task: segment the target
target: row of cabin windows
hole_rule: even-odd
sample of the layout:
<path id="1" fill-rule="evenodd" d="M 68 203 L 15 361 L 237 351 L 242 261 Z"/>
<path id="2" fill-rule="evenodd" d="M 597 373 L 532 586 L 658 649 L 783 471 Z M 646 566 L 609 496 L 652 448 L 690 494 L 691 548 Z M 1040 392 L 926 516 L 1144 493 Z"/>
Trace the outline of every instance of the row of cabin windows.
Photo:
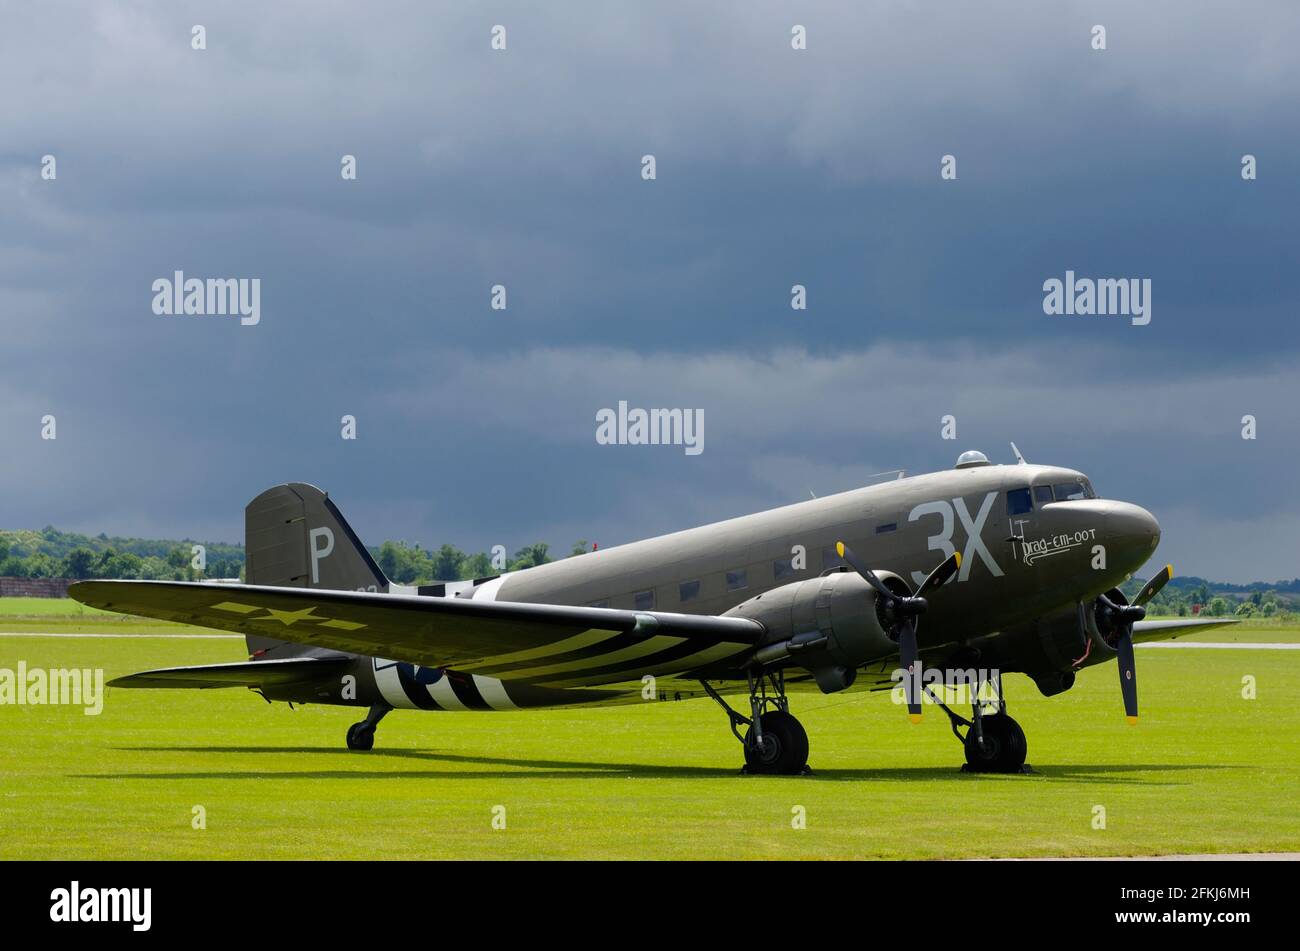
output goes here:
<path id="1" fill-rule="evenodd" d="M 726 590 L 730 592 L 744 589 L 749 587 L 746 567 L 725 571 Z M 697 579 L 678 583 L 679 602 L 686 603 L 697 600 L 701 591 L 701 581 Z M 799 570 L 795 568 L 793 558 L 773 561 L 773 577 L 777 582 L 796 576 Z M 827 547 L 822 550 L 822 571 L 844 567 L 848 564 L 839 556 L 834 547 Z M 633 610 L 655 610 L 655 592 L 650 590 L 633 593 Z M 611 605 L 608 598 L 592 602 L 588 606 L 607 608 Z M 877 527 L 877 534 L 895 530 L 896 522 Z"/>

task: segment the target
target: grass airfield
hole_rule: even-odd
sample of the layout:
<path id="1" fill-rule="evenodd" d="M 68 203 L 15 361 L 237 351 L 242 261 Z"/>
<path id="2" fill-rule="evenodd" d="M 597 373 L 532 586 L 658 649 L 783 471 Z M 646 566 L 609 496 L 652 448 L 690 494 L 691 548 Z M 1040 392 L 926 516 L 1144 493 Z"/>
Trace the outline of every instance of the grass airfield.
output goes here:
<path id="1" fill-rule="evenodd" d="M 961 774 L 962 753 L 941 711 L 928 705 L 923 723 L 914 727 L 886 695 L 794 695 L 791 707 L 810 733 L 812 777 L 740 777 L 741 752 L 717 706 L 706 700 L 604 709 L 502 713 L 392 713 L 382 722 L 372 753 L 350 753 L 343 734 L 361 710 L 267 703 L 246 690 L 110 690 L 100 716 L 85 716 L 80 707 L 0 705 L 0 859 L 260 858 L 481 859 L 523 858 L 701 859 L 706 858 L 946 858 L 1131 855 L 1300 850 L 1300 650 L 1138 649 L 1143 716 L 1137 728 L 1124 723 L 1114 664 L 1085 670 L 1071 692 L 1045 700 L 1023 676 L 1007 675 L 1008 707 L 1027 732 L 1033 776 Z M 0 668 L 103 667 L 106 679 L 149 667 L 245 660 L 242 639 L 171 637 L 197 629 L 76 610 L 72 602 L 46 602 L 32 608 L 0 600 Z M 1248 623 L 1182 641 L 1300 642 L 1300 628 Z M 1254 676 L 1258 699 L 1242 699 L 1242 678 Z M 112 638 L 75 636 L 96 632 L 162 635 Z M 202 806 L 207 828 L 193 829 L 195 806 Z M 1098 806 L 1105 808 L 1105 829 L 1092 828 Z M 14 632 L 59 633 L 64 637 L 21 637 Z M 792 827 L 800 806 L 807 828 Z"/>

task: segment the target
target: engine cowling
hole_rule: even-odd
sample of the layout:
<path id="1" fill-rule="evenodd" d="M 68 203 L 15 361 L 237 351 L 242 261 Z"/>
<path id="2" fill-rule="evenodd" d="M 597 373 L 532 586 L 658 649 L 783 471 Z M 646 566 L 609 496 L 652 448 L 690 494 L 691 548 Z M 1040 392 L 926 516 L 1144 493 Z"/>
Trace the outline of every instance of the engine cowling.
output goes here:
<path id="1" fill-rule="evenodd" d="M 1080 667 L 1092 666 L 1117 657 L 1116 646 L 1119 632 L 1108 612 L 1101 611 L 1097 599 L 1085 604 L 1085 619 L 1086 630 L 1092 646 Z M 1112 588 L 1104 594 L 1115 605 L 1127 606 L 1130 602 L 1128 598 L 1119 588 Z"/>
<path id="2" fill-rule="evenodd" d="M 1107 623 L 1107 617 L 1098 611 L 1098 601 L 1093 599 L 1044 617 L 1035 622 L 1030 637 L 1021 637 L 1016 644 L 1019 665 L 1046 697 L 1068 690 L 1074 683 L 1077 670 L 1113 659 L 1117 654 L 1114 646 L 1116 633 Z M 1128 600 L 1119 589 L 1112 589 L 1105 594 L 1114 604 L 1127 604 Z"/>
<path id="3" fill-rule="evenodd" d="M 763 664 L 777 666 L 796 665 L 811 671 L 823 693 L 833 693 L 853 685 L 859 665 L 897 650 L 896 642 L 890 638 L 877 606 L 878 594 L 869 583 L 854 572 L 833 572 L 823 576 L 781 586 L 750 599 L 726 612 L 725 616 L 742 617 L 760 622 L 767 631 L 754 656 Z M 884 571 L 875 572 L 887 587 L 904 595 L 911 591 L 900 576 Z"/>

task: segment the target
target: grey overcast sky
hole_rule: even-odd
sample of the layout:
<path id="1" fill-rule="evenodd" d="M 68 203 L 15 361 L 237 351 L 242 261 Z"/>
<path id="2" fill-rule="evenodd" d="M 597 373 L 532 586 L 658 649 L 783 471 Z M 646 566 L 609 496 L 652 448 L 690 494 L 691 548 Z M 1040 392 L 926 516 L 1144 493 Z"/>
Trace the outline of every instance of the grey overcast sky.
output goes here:
<path id="1" fill-rule="evenodd" d="M 1031 459 L 1084 469 L 1102 494 L 1140 502 L 1162 519 L 1161 551 L 1181 572 L 1240 582 L 1300 576 L 1296 352 L 1300 347 L 1300 5 L 1290 0 L 1196 2 L 745 3 L 223 3 L 7 4 L 0 33 L 0 526 L 241 541 L 244 502 L 275 482 L 308 480 L 330 491 L 363 538 L 463 546 L 621 542 L 857 486 L 880 470 L 945 468 L 967 447 L 1010 462 L 1010 439 Z M 151 283 L 179 269 L 188 276 L 260 278 L 262 322 L 155 316 Z M 1151 322 L 1043 314 L 1043 281 L 1066 274 L 1152 280 Z M 703 409 L 705 451 L 595 444 L 595 413 L 618 404 Z M 506 285 L 508 310 L 490 310 L 489 288 Z M 790 309 L 791 285 L 807 286 L 808 310 Z M 358 440 L 340 439 L 341 415 L 357 416 Z M 957 416 L 958 441 L 940 439 L 942 415 Z M 57 416 L 58 439 L 40 439 L 42 415 Z M 940 179 L 942 155 L 956 156 L 957 180 Z M 357 156 L 357 180 L 340 177 L 342 155 Z M 1243 415 L 1258 417 L 1258 439 L 1241 439 Z M 1242 180 L 1244 154 L 1257 156 L 1258 180 Z M 506 26 L 507 50 L 490 49 L 493 25 Z M 807 27 L 807 50 L 790 48 L 794 24 Z M 656 156 L 657 180 L 641 180 L 644 154 Z M 192 25 L 206 27 L 206 50 L 191 49 Z M 40 178 L 45 154 L 56 156 L 57 179 Z M 1106 27 L 1106 50 L 1091 49 L 1093 25 Z"/>

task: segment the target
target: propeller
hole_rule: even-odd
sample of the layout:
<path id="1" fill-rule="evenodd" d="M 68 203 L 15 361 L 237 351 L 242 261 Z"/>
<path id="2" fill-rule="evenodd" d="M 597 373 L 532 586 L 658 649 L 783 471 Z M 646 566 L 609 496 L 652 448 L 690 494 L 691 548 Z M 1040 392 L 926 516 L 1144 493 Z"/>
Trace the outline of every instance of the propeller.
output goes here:
<path id="1" fill-rule="evenodd" d="M 858 560 L 850 548 L 844 542 L 836 542 L 836 550 L 840 557 L 870 584 L 879 594 L 885 615 L 891 623 L 892 632 L 897 634 L 902 667 L 910 673 L 914 668 L 918 654 L 917 635 L 917 619 L 928 607 L 925 594 L 946 582 L 960 567 L 961 555 L 956 551 L 931 572 L 913 596 L 901 595 L 889 589 L 872 570 Z M 920 722 L 922 714 L 921 698 L 910 677 L 906 685 L 908 711 L 912 723 Z"/>
<path id="2" fill-rule="evenodd" d="M 1138 718 L 1138 705 L 1134 650 L 1132 637 L 1134 624 L 1146 617 L 1146 605 L 1164 586 L 1173 576 L 1173 565 L 1166 565 L 1162 570 L 1151 578 L 1138 593 L 1131 604 L 1117 604 L 1104 594 L 1097 599 L 1100 627 L 1104 630 L 1109 629 L 1114 635 L 1112 646 L 1116 649 L 1121 689 L 1126 717 L 1130 725 L 1135 725 Z"/>

